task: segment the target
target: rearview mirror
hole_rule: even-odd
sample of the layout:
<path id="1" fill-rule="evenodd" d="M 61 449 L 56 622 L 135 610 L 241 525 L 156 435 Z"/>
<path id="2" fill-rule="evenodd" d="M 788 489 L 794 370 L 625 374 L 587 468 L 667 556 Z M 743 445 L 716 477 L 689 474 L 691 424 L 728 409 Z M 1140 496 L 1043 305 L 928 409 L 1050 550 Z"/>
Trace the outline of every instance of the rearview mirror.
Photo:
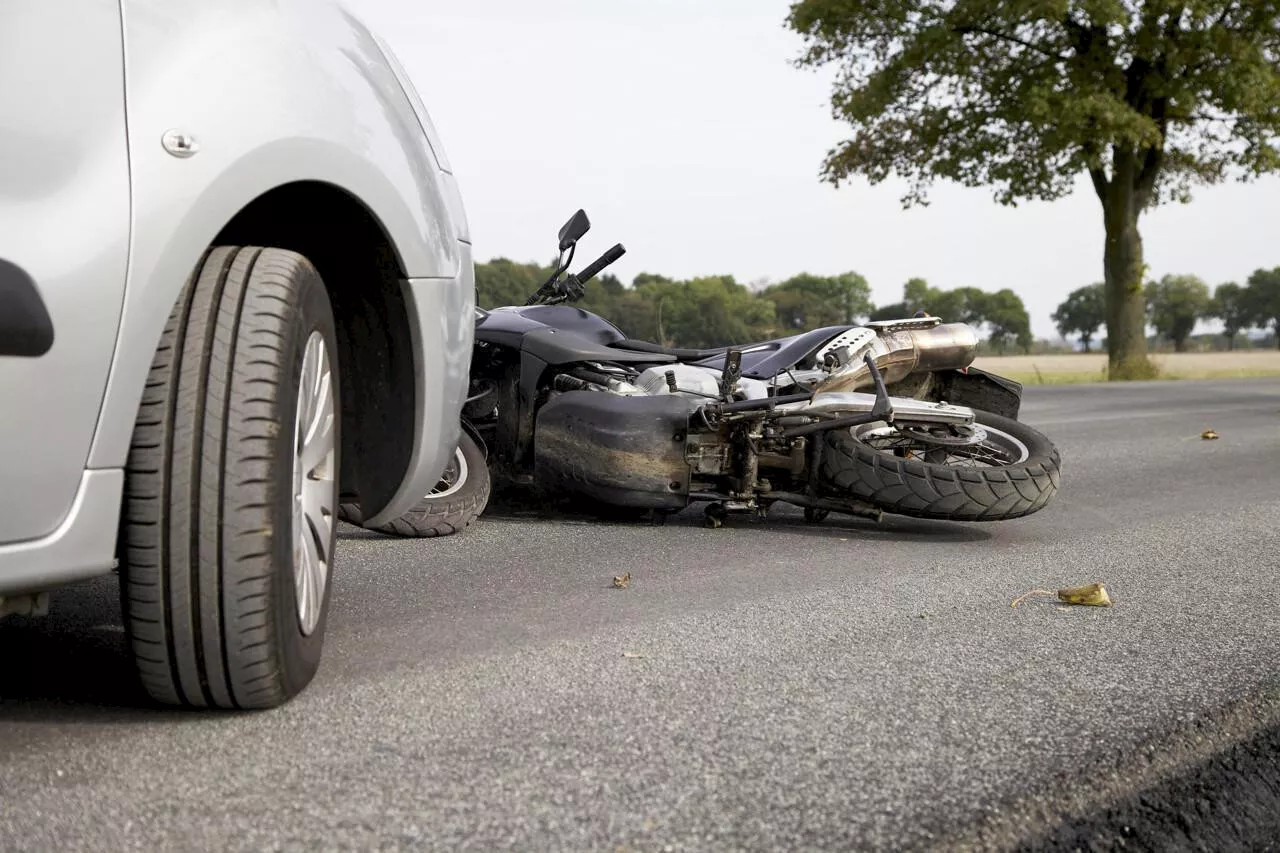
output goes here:
<path id="1" fill-rule="evenodd" d="M 559 248 L 561 252 L 565 251 L 575 244 L 590 229 L 590 222 L 584 210 L 580 209 L 564 224 L 559 233 Z"/>

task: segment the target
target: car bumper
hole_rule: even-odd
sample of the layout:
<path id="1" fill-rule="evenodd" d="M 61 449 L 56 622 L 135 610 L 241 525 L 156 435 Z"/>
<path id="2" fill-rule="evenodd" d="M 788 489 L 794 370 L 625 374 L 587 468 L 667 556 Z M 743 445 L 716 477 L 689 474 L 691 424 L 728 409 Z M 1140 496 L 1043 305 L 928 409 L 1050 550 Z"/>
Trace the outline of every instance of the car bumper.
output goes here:
<path id="1" fill-rule="evenodd" d="M 417 441 L 399 488 L 386 506 L 364 520 L 366 527 L 382 526 L 406 513 L 435 486 L 454 452 L 461 433 L 461 412 L 467 393 L 474 336 L 475 289 L 472 250 L 468 243 L 460 242 L 461 258 L 458 275 L 451 278 L 428 278 L 408 279 L 403 284 L 405 298 L 411 321 L 415 364 L 415 429 Z"/>
<path id="2" fill-rule="evenodd" d="M 125 472 L 120 469 L 86 470 L 70 511 L 56 530 L 39 539 L 0 545 L 0 597 L 49 589 L 111 571 L 115 564 L 115 551 Z"/>

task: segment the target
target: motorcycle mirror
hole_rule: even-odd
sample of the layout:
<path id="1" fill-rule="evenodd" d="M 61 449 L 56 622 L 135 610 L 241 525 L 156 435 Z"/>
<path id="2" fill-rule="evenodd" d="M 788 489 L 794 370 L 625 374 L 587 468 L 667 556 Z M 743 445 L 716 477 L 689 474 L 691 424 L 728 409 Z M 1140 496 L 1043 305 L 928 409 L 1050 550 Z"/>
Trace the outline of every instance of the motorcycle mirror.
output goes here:
<path id="1" fill-rule="evenodd" d="M 562 253 L 575 244 L 590 228 L 590 222 L 584 210 L 579 209 L 565 224 L 559 231 L 559 248 Z"/>

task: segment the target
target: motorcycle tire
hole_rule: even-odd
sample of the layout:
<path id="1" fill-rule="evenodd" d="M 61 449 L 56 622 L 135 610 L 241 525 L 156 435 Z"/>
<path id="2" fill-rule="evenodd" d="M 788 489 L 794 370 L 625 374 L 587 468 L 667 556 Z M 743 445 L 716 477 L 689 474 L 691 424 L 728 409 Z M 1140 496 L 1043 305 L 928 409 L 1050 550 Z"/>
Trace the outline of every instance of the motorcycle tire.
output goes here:
<path id="1" fill-rule="evenodd" d="M 1027 425 L 991 413 L 975 410 L 975 424 L 987 437 L 980 444 L 960 445 L 953 441 L 934 444 L 921 437 L 924 431 L 907 426 L 905 432 L 882 422 L 827 432 L 820 474 L 827 489 L 871 503 L 887 513 L 919 518 L 974 522 L 1006 520 L 1026 516 L 1045 508 L 1060 488 L 1060 453 L 1049 439 Z M 961 459 L 998 463 L 983 467 L 963 467 L 938 458 L 959 455 Z M 986 449 L 986 459 L 975 459 L 974 447 Z M 913 441 L 919 446 L 915 451 L 909 447 Z"/>
<path id="2" fill-rule="evenodd" d="M 461 532 L 481 516 L 487 506 L 491 491 L 491 477 L 483 451 L 473 438 L 464 429 L 453 458 L 440 482 L 407 513 L 381 526 L 368 528 L 382 533 L 408 538 L 428 538 L 446 536 Z M 350 523 L 362 526 L 363 517 L 358 503 L 342 503 L 339 518 Z"/>

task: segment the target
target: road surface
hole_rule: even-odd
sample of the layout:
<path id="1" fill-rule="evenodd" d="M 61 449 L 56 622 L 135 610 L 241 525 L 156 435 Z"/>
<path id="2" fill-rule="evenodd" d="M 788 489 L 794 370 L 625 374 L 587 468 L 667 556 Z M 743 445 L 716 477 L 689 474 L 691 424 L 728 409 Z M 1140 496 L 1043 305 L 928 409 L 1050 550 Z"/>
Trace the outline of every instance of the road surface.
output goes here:
<path id="1" fill-rule="evenodd" d="M 1280 836 L 1280 738 L 1280 380 L 1028 388 L 1022 417 L 1056 440 L 1064 457 L 1063 490 L 1051 508 L 1024 520 L 991 525 L 831 519 L 815 528 L 790 515 L 705 530 L 693 512 L 662 527 L 488 516 L 464 535 L 439 541 L 395 541 L 345 528 L 325 660 L 309 691 L 279 711 L 235 716 L 145 710 L 132 684 L 112 578 L 56 594 L 50 618 L 0 622 L 0 850 L 551 850 L 1046 849 L 1091 841 L 1106 850 L 1122 837 L 1135 849 L 1262 847 Z M 1116 606 L 1063 610 L 1046 600 L 1009 608 L 1022 591 L 1105 581 Z M 613 589 L 611 576 L 630 570 L 630 588 Z"/>

